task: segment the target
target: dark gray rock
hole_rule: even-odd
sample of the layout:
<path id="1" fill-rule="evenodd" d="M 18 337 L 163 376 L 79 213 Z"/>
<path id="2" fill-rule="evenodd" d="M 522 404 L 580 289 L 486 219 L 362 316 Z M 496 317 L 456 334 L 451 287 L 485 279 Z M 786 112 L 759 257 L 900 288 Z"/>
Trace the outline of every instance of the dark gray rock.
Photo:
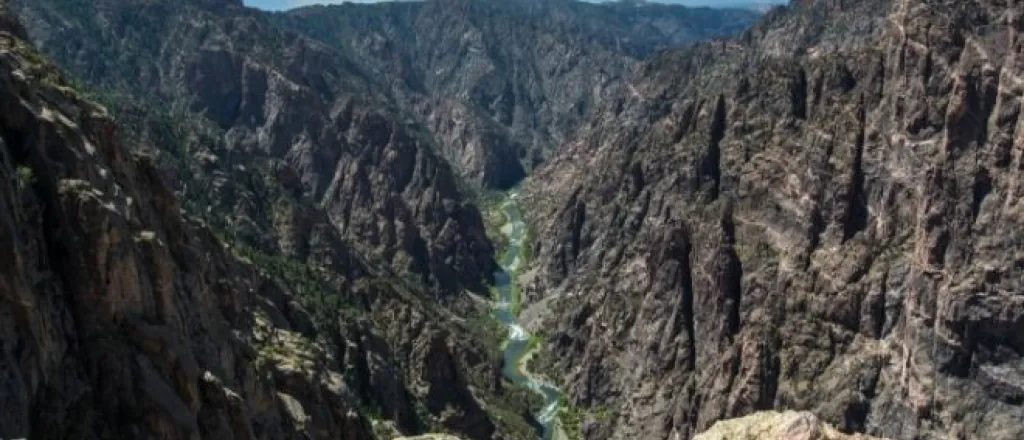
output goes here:
<path id="1" fill-rule="evenodd" d="M 1015 439 L 1024 436 L 1022 309 L 1018 190 L 1020 69 L 1016 60 L 1019 6 L 996 1 L 808 1 L 773 12 L 741 38 L 663 52 L 646 63 L 621 97 L 611 101 L 568 148 L 529 180 L 527 201 L 537 208 L 536 273 L 524 292 L 535 300 L 550 294 L 548 325 L 552 341 L 551 369 L 559 371 L 575 403 L 589 412 L 606 405 L 611 414 L 600 429 L 588 429 L 588 438 L 689 438 L 720 420 L 771 408 L 808 410 L 841 429 L 900 439 Z"/>
<path id="2" fill-rule="evenodd" d="M 444 427 L 474 439 L 527 438 L 509 426 L 529 424 L 519 416 L 523 405 L 510 404 L 492 393 L 492 338 L 429 301 L 426 287 L 405 282 L 380 261 L 356 254 L 335 235 L 313 230 L 331 240 L 310 240 L 310 254 L 324 258 L 322 265 L 264 253 L 242 245 L 223 243 L 204 222 L 186 214 L 151 158 L 126 149 L 117 125 L 104 108 L 83 97 L 31 44 L 5 29 L 0 30 L 0 207 L 0 336 L 0 438 L 56 439 L 185 438 L 279 439 L 378 438 L 371 419 L 399 422 L 399 434 L 413 435 Z M 442 410 L 415 411 L 435 396 L 419 386 L 423 377 L 452 392 Z M 369 318 L 390 313 L 419 316 L 403 333 L 389 333 L 402 322 Z M 365 381 L 386 376 L 391 396 L 364 387 Z M 459 382 L 439 383 L 435 371 L 457 371 Z M 381 343 L 359 350 L 349 350 L 357 341 L 374 338 Z M 453 411 L 467 415 L 469 425 L 450 423 Z M 375 414 L 383 401 L 401 411 Z M 506 413 L 500 425 L 483 408 Z M 16 22 L 1 9 L 0 23 Z M 429 322 L 433 331 L 419 332 Z M 348 327 L 361 318 L 363 325 Z"/>

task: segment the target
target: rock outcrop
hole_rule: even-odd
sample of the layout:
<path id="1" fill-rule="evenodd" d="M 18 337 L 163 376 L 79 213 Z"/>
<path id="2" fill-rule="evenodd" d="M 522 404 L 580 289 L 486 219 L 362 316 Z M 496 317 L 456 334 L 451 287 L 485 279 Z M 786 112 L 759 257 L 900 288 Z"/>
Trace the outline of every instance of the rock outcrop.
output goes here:
<path id="1" fill-rule="evenodd" d="M 425 434 L 425 435 L 413 437 L 408 437 L 398 438 L 394 440 L 461 440 L 457 437 L 443 434 Z"/>
<path id="2" fill-rule="evenodd" d="M 726 420 L 717 422 L 711 429 L 694 437 L 694 440 L 882 440 L 877 438 L 858 434 L 845 434 L 824 423 L 811 413 L 787 411 L 788 412 L 762 412 L 735 419 Z"/>
<path id="3" fill-rule="evenodd" d="M 220 241 L 206 224 L 184 211 L 150 156 L 125 149 L 119 129 L 105 108 L 92 102 L 26 41 L 23 29 L 0 2 L 0 399 L 0 437 L 41 439 L 202 438 L 247 439 L 376 439 L 378 421 L 388 421 L 399 436 L 444 430 L 474 439 L 529 438 L 533 432 L 522 416 L 527 410 L 494 393 L 497 367 L 492 332 L 429 302 L 422 286 L 404 281 L 389 268 L 336 242 L 331 255 L 344 256 L 344 268 L 329 268 Z"/>
<path id="4" fill-rule="evenodd" d="M 560 376 L 580 413 L 584 438 L 689 438 L 721 420 L 772 408 L 809 410 L 840 430 L 901 439 L 1024 439 L 1024 269 L 1018 225 L 1024 221 L 1018 177 L 1022 169 L 1020 114 L 1021 5 L 999 1 L 893 0 L 862 1 L 807 0 L 772 13 L 741 38 L 668 51 L 650 60 L 620 98 L 611 101 L 572 145 L 529 180 L 527 202 L 536 206 L 537 259 L 524 292 L 550 313 L 536 324 L 549 334 L 550 370 Z"/>

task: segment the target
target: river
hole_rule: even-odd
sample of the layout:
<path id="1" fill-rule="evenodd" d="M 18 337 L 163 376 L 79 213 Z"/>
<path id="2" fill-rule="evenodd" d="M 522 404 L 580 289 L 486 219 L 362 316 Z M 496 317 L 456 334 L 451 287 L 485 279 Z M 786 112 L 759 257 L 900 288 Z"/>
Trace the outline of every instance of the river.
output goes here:
<path id="1" fill-rule="evenodd" d="M 518 202 L 518 194 L 512 191 L 500 206 L 507 221 L 502 228 L 502 233 L 507 237 L 508 247 L 499 262 L 501 269 L 495 275 L 495 286 L 497 294 L 494 312 L 495 318 L 508 329 L 508 339 L 503 352 L 503 375 L 514 384 L 525 386 L 543 397 L 544 405 L 535 417 L 543 428 L 542 439 L 553 440 L 564 436 L 557 427 L 556 420 L 562 393 L 555 385 L 543 380 L 525 370 L 523 359 L 535 347 L 531 347 L 531 334 L 519 324 L 517 314 L 519 297 L 515 278 L 523 261 L 523 246 L 526 232 L 526 228 Z"/>

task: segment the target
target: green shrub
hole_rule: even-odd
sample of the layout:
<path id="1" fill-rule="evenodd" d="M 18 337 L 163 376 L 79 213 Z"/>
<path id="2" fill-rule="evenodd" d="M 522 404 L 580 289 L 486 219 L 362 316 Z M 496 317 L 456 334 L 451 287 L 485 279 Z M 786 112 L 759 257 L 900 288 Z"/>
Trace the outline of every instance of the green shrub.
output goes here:
<path id="1" fill-rule="evenodd" d="M 24 165 L 19 165 L 16 170 L 16 178 L 18 182 L 19 187 L 26 188 L 31 185 L 35 183 L 35 178 L 33 170 L 30 166 Z"/>

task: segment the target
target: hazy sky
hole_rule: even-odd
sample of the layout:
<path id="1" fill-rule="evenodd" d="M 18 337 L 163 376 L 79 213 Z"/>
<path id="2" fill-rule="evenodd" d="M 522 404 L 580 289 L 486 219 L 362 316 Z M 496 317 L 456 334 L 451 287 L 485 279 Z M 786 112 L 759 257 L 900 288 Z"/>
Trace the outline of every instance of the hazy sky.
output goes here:
<path id="1" fill-rule="evenodd" d="M 269 9 L 278 10 L 319 3 L 341 3 L 343 0 L 244 0 L 247 5 L 265 9 Z M 664 3 L 675 3 L 687 5 L 716 6 L 716 5 L 723 6 L 732 4 L 767 3 L 781 3 L 785 0 L 659 0 Z M 376 0 L 349 0 L 349 1 L 365 3 L 373 2 Z"/>

